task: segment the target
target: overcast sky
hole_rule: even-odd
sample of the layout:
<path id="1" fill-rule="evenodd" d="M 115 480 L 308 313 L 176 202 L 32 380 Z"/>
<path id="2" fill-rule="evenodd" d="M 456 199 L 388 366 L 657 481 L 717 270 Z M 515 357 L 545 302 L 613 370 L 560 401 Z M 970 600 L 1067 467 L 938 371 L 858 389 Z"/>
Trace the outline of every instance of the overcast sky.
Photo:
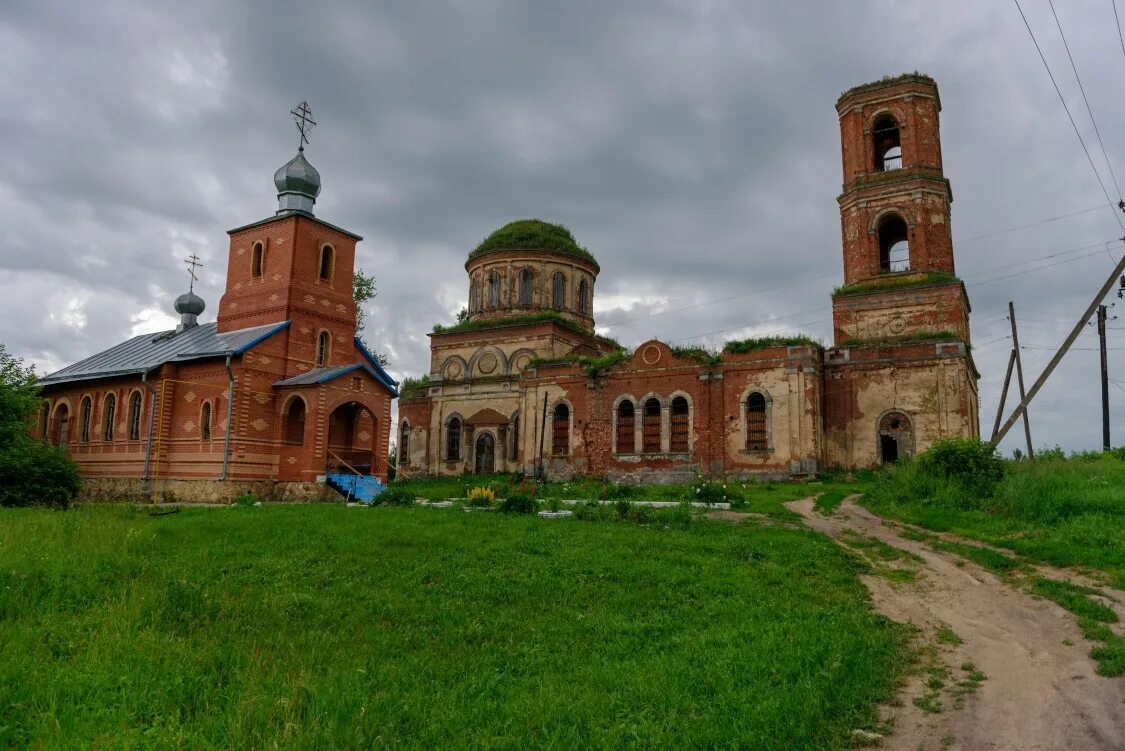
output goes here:
<path id="1" fill-rule="evenodd" d="M 649 338 L 716 346 L 728 338 L 800 331 L 831 343 L 831 289 L 841 282 L 839 134 L 834 104 L 843 89 L 887 75 L 916 70 L 931 74 L 941 87 L 944 170 L 952 183 L 956 263 L 971 298 L 974 352 L 981 371 L 982 432 L 990 432 L 1009 351 L 1007 300 L 1016 301 L 1029 386 L 1120 256 L 1120 229 L 1013 3 L 1002 0 L 792 2 L 353 2 L 6 2 L 0 3 L 0 202 L 5 226 L 0 242 L 0 342 L 45 373 L 134 335 L 175 325 L 171 302 L 187 285 L 182 259 L 194 251 L 206 263 L 199 291 L 213 320 L 225 278 L 228 229 L 271 215 L 276 206 L 273 172 L 293 155 L 298 136 L 287 112 L 307 98 L 319 123 L 306 154 L 324 179 L 316 215 L 364 236 L 357 262 L 378 279 L 379 295 L 369 309 L 369 340 L 390 355 L 393 376 L 417 375 L 428 369 L 428 333 L 435 322 L 450 322 L 467 297 L 464 257 L 488 232 L 514 218 L 536 217 L 566 224 L 602 265 L 594 302 L 599 330 L 632 347 Z M 1125 181 L 1125 62 L 1109 0 L 1068 0 L 1056 6 L 1118 180 Z M 1101 445 L 1097 340 L 1091 325 L 1031 407 L 1034 442 L 1074 449 Z M 1118 199 L 1046 0 L 1022 0 L 1028 17 L 1114 201 Z M 1125 444 L 1125 304 L 1110 329 L 1111 402 L 1116 444 Z M 1013 429 L 1003 448 L 1018 446 L 1023 433 Z"/>

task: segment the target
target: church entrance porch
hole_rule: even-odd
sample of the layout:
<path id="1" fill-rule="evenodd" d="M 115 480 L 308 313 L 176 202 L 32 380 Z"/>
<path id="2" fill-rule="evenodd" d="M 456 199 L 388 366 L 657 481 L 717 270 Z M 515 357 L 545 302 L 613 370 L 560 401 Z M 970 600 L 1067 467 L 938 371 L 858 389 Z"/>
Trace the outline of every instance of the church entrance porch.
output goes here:
<path id="1" fill-rule="evenodd" d="M 372 440 L 375 434 L 375 419 L 371 412 L 357 402 L 348 402 L 339 406 L 330 413 L 328 420 L 328 442 L 326 456 L 326 468 L 328 472 L 350 471 L 365 475 L 377 474 L 380 468 L 376 467 L 372 446 Z"/>
<path id="2" fill-rule="evenodd" d="M 880 462 L 884 464 L 893 464 L 901 458 L 913 456 L 914 450 L 912 425 L 909 417 L 901 412 L 892 411 L 885 414 L 880 420 L 878 426 L 878 445 Z"/>
<path id="3" fill-rule="evenodd" d="M 474 470 L 475 474 L 491 474 L 495 472 L 495 440 L 492 434 L 488 432 L 483 432 L 476 438 L 474 455 L 475 459 Z"/>

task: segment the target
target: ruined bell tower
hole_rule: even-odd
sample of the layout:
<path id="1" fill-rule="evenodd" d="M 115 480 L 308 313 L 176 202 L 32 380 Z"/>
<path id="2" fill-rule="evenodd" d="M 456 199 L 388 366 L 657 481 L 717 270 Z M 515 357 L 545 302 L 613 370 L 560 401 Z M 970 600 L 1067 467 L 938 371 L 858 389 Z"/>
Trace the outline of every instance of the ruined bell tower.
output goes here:
<path id="1" fill-rule="evenodd" d="M 914 73 L 857 86 L 842 94 L 836 105 L 841 130 L 843 189 L 839 199 L 843 244 L 844 284 L 833 297 L 834 333 L 837 345 L 848 341 L 953 334 L 967 343 L 969 305 L 962 283 L 956 278 L 950 224 L 951 188 L 943 173 L 939 123 L 941 104 L 936 83 L 927 76 Z"/>

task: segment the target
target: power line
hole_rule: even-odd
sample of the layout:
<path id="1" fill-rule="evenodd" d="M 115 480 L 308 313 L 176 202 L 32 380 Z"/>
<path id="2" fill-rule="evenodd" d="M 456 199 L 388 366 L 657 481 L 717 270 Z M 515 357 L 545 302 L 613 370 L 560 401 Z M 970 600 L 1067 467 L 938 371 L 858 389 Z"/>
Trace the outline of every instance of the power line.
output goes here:
<path id="1" fill-rule="evenodd" d="M 1085 104 L 1092 123 L 1109 172 L 1116 188 L 1120 200 L 1121 190 L 1114 173 L 1090 104 L 1063 31 L 1052 0 L 1047 0 L 1057 25 L 1061 38 Z"/>
<path id="2" fill-rule="evenodd" d="M 1021 230 L 1099 210 L 1103 208 L 1102 203 L 1095 206 L 1030 223 L 964 239 L 953 240 L 955 245 L 961 244 L 965 244 Z"/>
<path id="3" fill-rule="evenodd" d="M 1116 0 L 1112 0 L 1112 4 L 1117 28 L 1123 54 L 1125 56 L 1125 35 L 1122 34 L 1121 24 L 1116 5 Z"/>
<path id="4" fill-rule="evenodd" d="M 1036 49 L 1053 85 L 1075 133 L 1089 161 L 1108 204 L 1112 207 L 1114 203 L 1110 197 L 1082 136 L 1064 98 L 1042 50 L 1019 3 L 1019 0 L 1013 0 L 1021 16 Z M 1114 217 L 1122 231 L 1125 232 L 1125 225 L 1122 221 L 1117 211 L 1113 211 Z"/>

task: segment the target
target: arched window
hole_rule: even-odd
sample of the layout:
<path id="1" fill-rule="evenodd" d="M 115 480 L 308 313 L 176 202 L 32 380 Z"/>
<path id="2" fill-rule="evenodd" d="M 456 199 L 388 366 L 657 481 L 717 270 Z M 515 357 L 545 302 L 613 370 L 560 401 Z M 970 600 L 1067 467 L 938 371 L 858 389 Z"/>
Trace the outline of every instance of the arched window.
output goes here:
<path id="1" fill-rule="evenodd" d="M 579 283 L 578 288 L 577 309 L 580 314 L 586 314 L 588 310 L 589 286 L 587 281 L 584 277 Z"/>
<path id="2" fill-rule="evenodd" d="M 293 397 L 289 404 L 283 422 L 283 439 L 285 443 L 292 445 L 302 445 L 304 441 L 306 406 L 304 400 L 299 397 Z"/>
<path id="3" fill-rule="evenodd" d="M 57 430 L 55 440 L 57 446 L 64 448 L 68 445 L 69 439 L 69 410 L 66 404 L 60 404 L 56 413 Z"/>
<path id="4" fill-rule="evenodd" d="M 129 440 L 135 441 L 140 439 L 140 425 L 142 402 L 142 396 L 139 391 L 135 391 L 130 395 L 129 412 Z"/>
<path id="5" fill-rule="evenodd" d="M 200 420 L 200 433 L 202 441 L 210 441 L 212 437 L 212 407 L 210 402 L 204 402 L 201 407 Z"/>
<path id="6" fill-rule="evenodd" d="M 617 453 L 624 454 L 630 454 L 635 453 L 635 407 L 631 400 L 626 399 L 619 403 L 616 414 L 617 422 L 616 428 L 617 446 Z"/>
<path id="7" fill-rule="evenodd" d="M 330 352 L 331 340 L 329 332 L 323 331 L 318 334 L 317 341 L 315 363 L 317 367 L 322 367 L 326 365 L 330 356 Z"/>
<path id="8" fill-rule="evenodd" d="M 488 281 L 488 305 L 492 308 L 497 308 L 500 306 L 501 294 L 501 277 L 498 272 L 494 271 L 489 274 Z"/>
<path id="9" fill-rule="evenodd" d="M 686 398 L 680 396 L 672 399 L 671 410 L 670 439 L 670 452 L 675 453 L 687 453 L 689 449 L 689 423 L 690 411 L 688 402 Z"/>
<path id="10" fill-rule="evenodd" d="M 875 123 L 872 131 L 874 160 L 874 171 L 887 171 L 902 168 L 900 133 L 897 123 L 891 115 L 883 115 Z"/>
<path id="11" fill-rule="evenodd" d="M 456 416 L 449 419 L 447 426 L 446 447 L 446 461 L 461 461 L 462 423 L 459 417 Z"/>
<path id="12" fill-rule="evenodd" d="M 264 270 L 264 248 L 261 242 L 257 242 L 253 244 L 252 255 L 252 277 L 262 277 Z"/>
<path id="13" fill-rule="evenodd" d="M 658 399 L 651 398 L 644 402 L 642 424 L 642 452 L 647 453 L 659 453 L 661 448 L 661 405 Z"/>
<path id="14" fill-rule="evenodd" d="M 105 441 L 114 441 L 114 425 L 116 414 L 116 397 L 113 393 L 107 395 L 104 408 L 104 431 L 103 436 Z"/>
<path id="15" fill-rule="evenodd" d="M 747 397 L 746 406 L 746 451 L 768 451 L 767 408 L 766 400 L 763 394 L 754 391 Z"/>
<path id="16" fill-rule="evenodd" d="M 334 269 L 334 249 L 329 245 L 324 245 L 321 250 L 319 265 L 319 278 L 322 280 L 331 280 Z"/>
<path id="17" fill-rule="evenodd" d="M 520 271 L 519 280 L 519 304 L 523 306 L 528 306 L 532 304 L 533 288 L 533 272 L 529 269 L 524 269 Z"/>
<path id="18" fill-rule="evenodd" d="M 404 420 L 401 425 L 400 430 L 400 438 L 397 453 L 397 463 L 401 466 L 408 466 L 410 461 L 409 454 L 410 447 L 409 445 L 410 427 L 408 422 Z"/>
<path id="19" fill-rule="evenodd" d="M 908 227 L 902 217 L 896 214 L 892 214 L 882 219 L 879 224 L 878 233 L 881 273 L 901 272 L 909 270 L 910 264 L 908 233 Z"/>
<path id="20" fill-rule="evenodd" d="M 566 281 L 565 275 L 561 272 L 556 272 L 552 278 L 552 304 L 555 309 L 562 309 L 565 307 Z"/>
<path id="21" fill-rule="evenodd" d="M 560 403 L 555 408 L 553 413 L 551 450 L 553 455 L 569 455 L 570 412 L 566 404 Z"/>
<path id="22" fill-rule="evenodd" d="M 92 402 L 90 396 L 86 396 L 82 400 L 80 408 L 80 423 L 79 442 L 84 443 L 89 441 L 91 417 L 92 413 Z"/>

